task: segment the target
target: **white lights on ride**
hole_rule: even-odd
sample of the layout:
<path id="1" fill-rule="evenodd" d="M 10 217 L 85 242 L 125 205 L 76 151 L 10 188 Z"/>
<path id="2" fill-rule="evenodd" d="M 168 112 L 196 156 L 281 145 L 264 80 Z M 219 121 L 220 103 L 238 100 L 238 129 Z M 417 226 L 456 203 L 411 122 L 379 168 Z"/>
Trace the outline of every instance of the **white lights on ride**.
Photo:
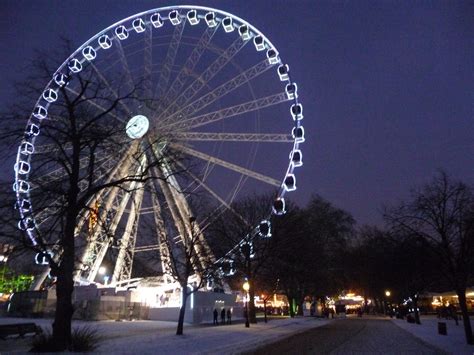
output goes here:
<path id="1" fill-rule="evenodd" d="M 132 22 L 132 26 L 134 29 L 136 33 L 140 33 L 145 31 L 146 27 L 145 28 L 145 23 L 142 18 L 137 18 Z"/>
<path id="2" fill-rule="evenodd" d="M 123 41 L 127 39 L 129 35 L 128 31 L 125 26 L 121 25 L 122 26 L 118 26 L 115 30 L 115 33 L 118 38 Z"/>
<path id="3" fill-rule="evenodd" d="M 200 21 L 198 17 L 197 18 L 197 13 L 194 9 L 187 12 L 187 16 L 188 22 L 192 25 L 197 25 Z"/>
<path id="4" fill-rule="evenodd" d="M 169 19 L 174 26 L 175 24 L 175 26 L 181 23 L 181 19 L 177 10 L 174 10 L 170 12 L 168 16 L 169 16 Z"/>
<path id="5" fill-rule="evenodd" d="M 150 16 L 150 20 L 152 24 L 155 28 L 159 28 L 163 26 L 163 19 L 162 19 L 160 14 L 159 13 L 155 13 Z"/>
<path id="6" fill-rule="evenodd" d="M 208 27 L 212 28 L 217 26 L 217 24 L 218 24 L 216 20 L 215 13 L 213 12 L 207 12 L 205 16 L 205 20 L 208 26 Z"/>

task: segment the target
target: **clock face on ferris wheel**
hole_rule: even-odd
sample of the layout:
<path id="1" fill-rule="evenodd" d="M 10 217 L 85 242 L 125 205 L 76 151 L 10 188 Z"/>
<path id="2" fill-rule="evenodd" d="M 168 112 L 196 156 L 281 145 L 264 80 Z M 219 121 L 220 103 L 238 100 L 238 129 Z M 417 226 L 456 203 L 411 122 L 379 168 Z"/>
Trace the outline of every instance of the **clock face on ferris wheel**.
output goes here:
<path id="1" fill-rule="evenodd" d="M 132 139 L 138 139 L 142 137 L 147 133 L 149 126 L 149 122 L 146 116 L 140 115 L 136 115 L 129 120 L 126 126 L 126 132 L 128 136 Z"/>

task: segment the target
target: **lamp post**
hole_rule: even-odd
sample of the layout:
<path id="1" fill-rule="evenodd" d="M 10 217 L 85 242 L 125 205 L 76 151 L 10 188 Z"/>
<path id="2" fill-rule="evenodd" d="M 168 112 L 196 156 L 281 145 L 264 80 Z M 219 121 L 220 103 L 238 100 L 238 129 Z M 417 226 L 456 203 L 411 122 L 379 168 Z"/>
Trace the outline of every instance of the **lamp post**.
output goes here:
<path id="1" fill-rule="evenodd" d="M 246 293 L 245 312 L 245 319 L 246 317 L 245 327 L 249 328 L 249 311 L 248 306 L 249 298 L 249 294 L 248 292 L 250 288 L 248 281 L 247 281 L 243 284 L 243 288 Z"/>
<path id="2" fill-rule="evenodd" d="M 388 301 L 387 301 L 389 296 L 390 298 L 391 292 L 388 290 L 386 290 L 385 293 L 384 310 L 385 315 L 387 315 Z"/>

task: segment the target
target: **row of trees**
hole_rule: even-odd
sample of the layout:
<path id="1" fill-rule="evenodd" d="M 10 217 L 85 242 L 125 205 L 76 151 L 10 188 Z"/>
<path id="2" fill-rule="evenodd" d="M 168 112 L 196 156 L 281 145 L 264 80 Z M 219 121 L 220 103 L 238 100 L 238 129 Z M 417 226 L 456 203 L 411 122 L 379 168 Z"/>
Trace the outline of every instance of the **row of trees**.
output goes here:
<path id="1" fill-rule="evenodd" d="M 385 209 L 384 216 L 386 223 L 384 228 L 365 226 L 355 229 L 355 220 L 346 212 L 333 206 L 319 196 L 315 196 L 305 208 L 291 207 L 286 215 L 273 220 L 273 236 L 269 239 L 255 238 L 253 246 L 258 256 L 254 259 L 244 259 L 248 262 L 240 268 L 243 277 L 249 278 L 254 285 L 254 292 L 269 293 L 278 285 L 278 289 L 286 294 L 291 305 L 301 305 L 306 296 L 321 299 L 328 295 L 335 295 L 347 289 L 358 290 L 367 298 L 383 301 L 385 289 L 393 290 L 391 299 L 398 302 L 411 298 L 417 323 L 419 322 L 418 305 L 419 294 L 429 290 L 445 291 L 454 290 L 457 294 L 462 315 L 467 343 L 473 344 L 472 332 L 466 300 L 466 290 L 474 280 L 474 197 L 473 188 L 453 179 L 443 172 L 439 172 L 432 181 L 412 191 L 410 198 L 399 204 Z M 294 310 L 290 305 L 290 313 Z"/>
<path id="2" fill-rule="evenodd" d="M 286 215 L 272 219 L 272 238 L 252 234 L 252 229 L 265 215 L 270 197 L 253 197 L 237 203 L 213 227 L 216 249 L 224 253 L 244 239 L 245 243 L 231 255 L 238 272 L 233 278 L 236 289 L 242 284 L 244 278 L 250 282 L 251 320 L 255 321 L 253 302 L 254 294 L 270 294 L 276 290 L 285 293 L 290 303 L 290 314 L 294 315 L 295 308 L 300 310 L 305 297 L 322 300 L 329 295 L 336 295 L 348 289 L 357 290 L 366 297 L 383 303 L 385 290 L 392 290 L 391 300 L 399 303 L 410 298 L 415 314 L 416 322 L 419 323 L 418 302 L 420 294 L 429 290 L 443 291 L 454 290 L 457 294 L 462 315 L 467 343 L 473 344 L 472 332 L 466 301 L 466 290 L 474 280 L 474 189 L 441 171 L 428 183 L 412 191 L 409 198 L 397 205 L 385 208 L 384 215 L 385 227 L 363 226 L 356 229 L 354 219 L 346 212 L 334 206 L 319 196 L 314 196 L 305 208 L 292 205 Z M 251 240 L 251 251 L 244 248 Z"/>

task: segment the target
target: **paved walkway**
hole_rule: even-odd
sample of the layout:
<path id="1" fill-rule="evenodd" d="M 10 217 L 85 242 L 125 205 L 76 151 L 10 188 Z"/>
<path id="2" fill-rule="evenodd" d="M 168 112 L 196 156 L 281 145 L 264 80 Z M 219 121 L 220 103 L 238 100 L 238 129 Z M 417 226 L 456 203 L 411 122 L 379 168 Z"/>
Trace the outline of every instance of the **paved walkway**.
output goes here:
<path id="1" fill-rule="evenodd" d="M 345 318 L 347 319 L 338 319 L 324 326 L 293 336 L 280 342 L 263 347 L 257 351 L 249 352 L 249 354 L 319 354 L 447 354 L 440 349 L 425 343 L 408 332 L 402 329 L 389 320 L 383 319 Z"/>

